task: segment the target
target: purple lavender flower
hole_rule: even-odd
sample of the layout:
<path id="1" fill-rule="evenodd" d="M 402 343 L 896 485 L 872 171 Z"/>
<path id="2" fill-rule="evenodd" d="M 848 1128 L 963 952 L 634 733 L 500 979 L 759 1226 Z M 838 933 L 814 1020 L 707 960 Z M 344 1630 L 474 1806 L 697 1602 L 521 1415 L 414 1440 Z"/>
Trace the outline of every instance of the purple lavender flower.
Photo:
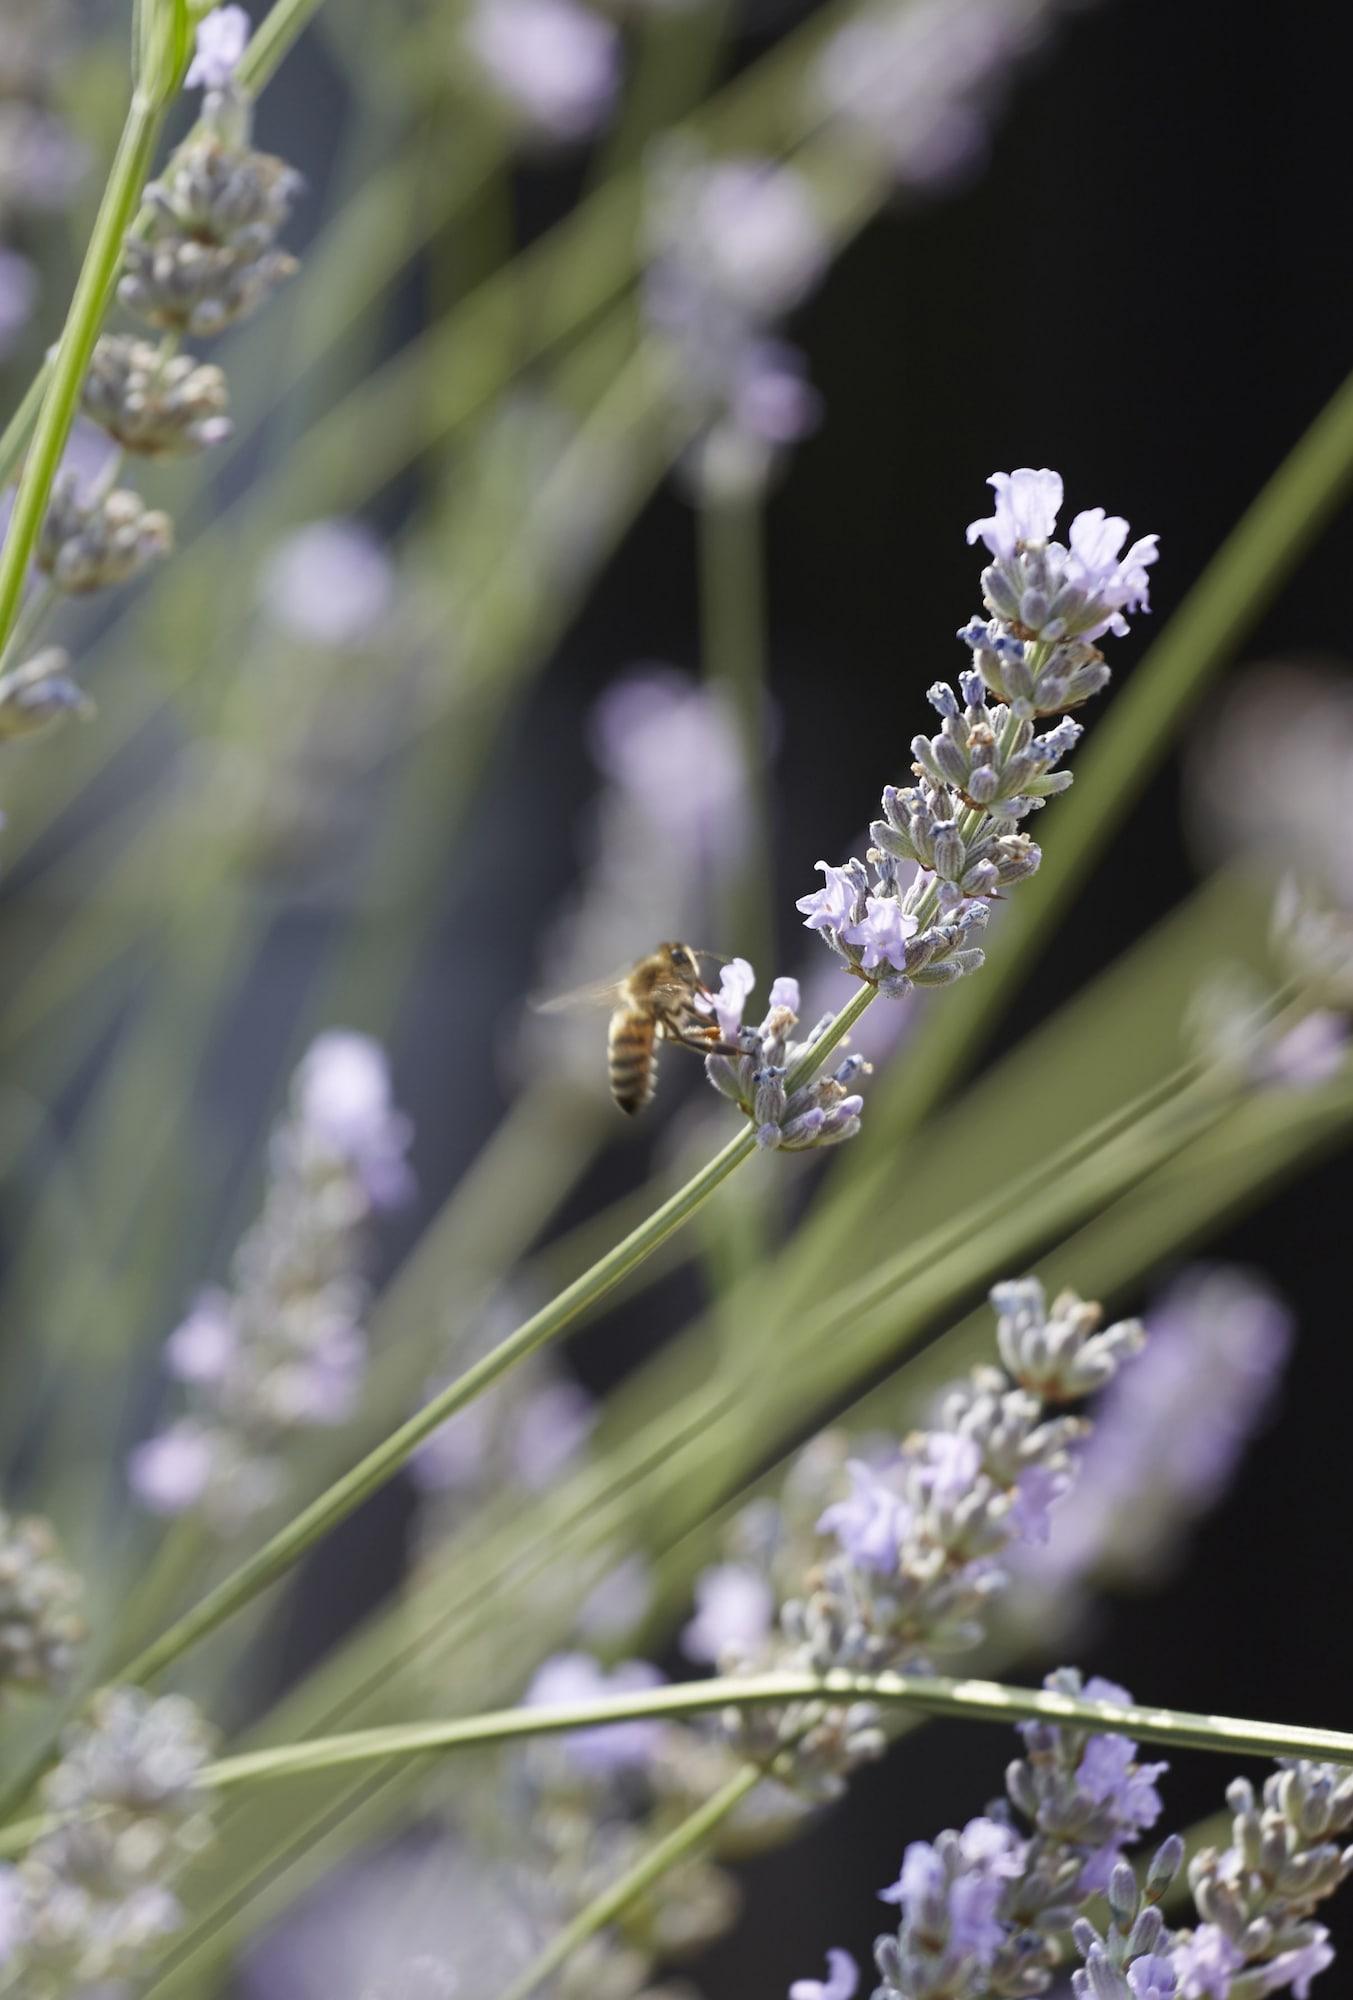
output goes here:
<path id="1" fill-rule="evenodd" d="M 817 1523 L 819 1532 L 834 1536 L 849 1559 L 861 1569 L 888 1576 L 897 1570 L 901 1545 L 911 1521 L 911 1508 L 899 1492 L 884 1476 L 863 1461 L 851 1460 L 847 1467 L 851 1490 L 849 1496 L 826 1509 Z"/>
<path id="2" fill-rule="evenodd" d="M 802 357 L 772 335 L 772 327 L 807 295 L 826 268 L 827 242 L 809 186 L 795 170 L 764 158 L 736 157 L 708 163 L 690 145 L 669 144 L 659 155 L 652 178 L 649 229 L 651 255 L 643 291 L 649 319 L 673 365 L 675 394 L 703 436 L 693 464 L 702 478 L 740 486 L 764 482 L 776 449 L 807 435 L 818 419 L 819 403 L 808 383 Z"/>
<path id="3" fill-rule="evenodd" d="M 857 901 L 861 892 L 857 864 L 848 863 L 843 867 L 836 867 L 821 860 L 815 866 L 824 876 L 823 888 L 796 900 L 796 908 L 805 913 L 805 928 L 818 931 L 841 930 L 852 924 Z"/>
<path id="4" fill-rule="evenodd" d="M 613 25 L 573 0 L 476 0 L 464 30 L 465 43 L 491 88 L 524 124 L 543 136 L 560 141 L 580 140 L 595 131 L 608 116 L 619 86 L 619 41 Z"/>
<path id="5" fill-rule="evenodd" d="M 859 948 L 861 967 L 868 972 L 885 964 L 900 972 L 907 965 L 906 946 L 918 929 L 918 917 L 904 909 L 895 898 L 869 895 L 866 899 L 866 915 L 862 920 L 846 927 L 842 934 L 845 941 Z"/>
<path id="6" fill-rule="evenodd" d="M 573 1653 L 554 1656 L 538 1669 L 522 1699 L 525 1706 L 551 1708 L 602 1700 L 620 1694 L 663 1686 L 665 1676 L 649 1662 L 633 1660 L 619 1663 L 608 1675 L 590 1654 Z M 583 1775 L 605 1782 L 631 1768 L 647 1766 L 655 1753 L 667 1726 L 661 1719 L 642 1719 L 571 1731 L 564 1741 L 569 1757 Z"/>
<path id="7" fill-rule="evenodd" d="M 1049 469 L 1022 468 L 1012 473 L 995 473 L 989 481 L 997 497 L 993 516 L 972 522 L 967 529 L 968 544 L 982 538 L 992 555 L 1001 561 L 1012 559 L 1021 545 L 1042 546 L 1051 540 L 1063 501 L 1063 483 L 1060 475 Z"/>
<path id="8" fill-rule="evenodd" d="M 1138 1764 L 1135 1744 L 1124 1735 L 1099 1733 L 1037 1721 L 1019 1725 L 1027 1753 L 1007 1769 L 1007 1787 L 1012 1800 L 1040 1833 L 1079 1855 L 1081 1865 L 1076 1891 L 1081 1898 L 1106 1888 L 1124 1847 L 1156 1822 L 1162 1807 L 1155 1780 L 1169 1767 L 1166 1763 Z M 1123 1688 L 1098 1676 L 1085 1681 L 1074 1669 L 1063 1669 L 1046 1677 L 1044 1685 L 1051 1690 L 1119 1706 L 1131 1706 L 1131 1698 Z"/>
<path id="9" fill-rule="evenodd" d="M 816 69 L 814 95 L 840 128 L 885 165 L 901 188 L 923 191 L 953 183 L 984 156 L 995 107 L 1021 57 L 1038 44 L 1056 10 L 1049 0 L 1026 0 L 1012 7 L 1009 0 L 913 0 L 903 9 L 883 4 L 863 11 L 829 39 Z"/>
<path id="10" fill-rule="evenodd" d="M 334 648 L 361 648 L 374 640 L 393 603 L 394 577 L 390 559 L 376 535 L 358 521 L 333 519 L 313 522 L 289 534 L 272 555 L 263 572 L 261 598 L 266 613 L 283 632 L 305 643 Z"/>
<path id="11" fill-rule="evenodd" d="M 989 482 L 998 496 L 994 515 L 969 524 L 968 541 L 983 540 L 996 561 L 983 574 L 984 599 L 994 616 L 1019 627 L 1021 634 L 1054 643 L 1077 638 L 1090 643 L 1108 631 L 1123 637 L 1129 630 L 1124 613 L 1150 609 L 1147 568 L 1158 559 L 1158 535 L 1147 535 L 1123 547 L 1129 531 L 1127 522 L 1096 507 L 1076 515 L 1070 525 L 1069 548 L 1051 540 L 1062 499 L 1061 477 L 1047 469 L 1022 468 L 1010 474 L 996 473 Z"/>
<path id="12" fill-rule="evenodd" d="M 135 1499 L 149 1512 L 170 1517 L 191 1511 L 204 1500 L 212 1478 L 213 1454 L 211 1435 L 203 1426 L 185 1419 L 133 1448 L 128 1460 L 128 1482 Z"/>
<path id="13" fill-rule="evenodd" d="M 404 1156 L 411 1138 L 411 1122 L 392 1107 L 389 1065 L 383 1050 L 370 1036 L 335 1029 L 320 1035 L 312 1044 L 297 1071 L 294 1090 L 299 1123 L 309 1146 L 351 1165 L 374 1207 L 397 1206 L 412 1193 L 412 1177 Z"/>
<path id="14" fill-rule="evenodd" d="M 1135 1960 L 1128 1968 L 1127 1979 L 1134 2000 L 1172 2000 L 1177 1990 L 1177 1970 L 1170 1957 L 1149 1952 Z"/>
<path id="15" fill-rule="evenodd" d="M 789 2000 L 853 2000 L 859 1981 L 859 1967 L 850 1953 L 834 1947 L 827 1952 L 827 1980 L 803 1979 L 794 1981 L 789 1988 Z"/>
<path id="16" fill-rule="evenodd" d="M 1203 1924 L 1175 1947 L 1174 1960 L 1178 1988 L 1183 2000 L 1227 2000 L 1233 1975 L 1244 1967 L 1245 1955 L 1218 1926 Z"/>
<path id="17" fill-rule="evenodd" d="M 196 51 L 185 78 L 185 87 L 216 91 L 226 90 L 233 81 L 237 66 L 247 46 L 251 32 L 248 14 L 241 5 L 225 5 L 215 9 L 199 21 L 196 32 Z"/>
<path id="18" fill-rule="evenodd" d="M 863 1099 L 849 1091 L 849 1084 L 870 1067 L 857 1055 L 848 1056 L 830 1075 L 818 1076 L 789 1094 L 785 1079 L 829 1023 L 828 1015 L 803 1043 L 789 1039 L 798 1019 L 790 1002 L 799 1000 L 798 981 L 782 977 L 771 984 L 772 1004 L 758 1028 L 744 1027 L 742 1016 L 755 976 L 748 962 L 737 959 L 724 969 L 720 993 L 711 1003 L 722 1035 L 734 1053 L 715 1053 L 706 1058 L 707 1078 L 721 1094 L 736 1102 L 753 1124 L 758 1146 L 770 1149 L 803 1150 L 844 1141 L 858 1132 Z"/>
<path id="19" fill-rule="evenodd" d="M 912 1842 L 906 1849 L 898 1883 L 880 1892 L 880 1900 L 900 1906 L 904 1926 L 931 1938 L 947 1933 L 951 1952 L 959 1959 L 971 1958 L 988 1965 L 1006 1934 L 997 1916 L 1006 1885 L 1023 1871 L 1024 1844 L 1008 1826 L 984 1816 L 970 1821 L 960 1834 L 941 1835 L 938 1843 Z"/>
<path id="20" fill-rule="evenodd" d="M 745 1564 L 729 1563 L 711 1567 L 700 1574 L 695 1583 L 696 1616 L 683 1628 L 680 1644 L 685 1656 L 696 1662 L 718 1663 L 728 1649 L 751 1654 L 771 1630 L 775 1607 L 774 1595 L 765 1575 Z"/>

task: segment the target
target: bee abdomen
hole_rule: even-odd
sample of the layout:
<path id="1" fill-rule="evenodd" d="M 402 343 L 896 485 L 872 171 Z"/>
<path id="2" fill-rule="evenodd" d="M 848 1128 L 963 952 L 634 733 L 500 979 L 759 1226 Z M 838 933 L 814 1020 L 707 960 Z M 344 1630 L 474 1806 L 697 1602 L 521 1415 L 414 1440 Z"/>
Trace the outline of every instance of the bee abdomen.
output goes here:
<path id="1" fill-rule="evenodd" d="M 621 1008 L 612 1015 L 608 1036 L 609 1088 L 619 1108 L 628 1115 L 636 1115 L 651 1099 L 655 1087 L 657 1064 L 654 1023 L 650 1015 Z"/>

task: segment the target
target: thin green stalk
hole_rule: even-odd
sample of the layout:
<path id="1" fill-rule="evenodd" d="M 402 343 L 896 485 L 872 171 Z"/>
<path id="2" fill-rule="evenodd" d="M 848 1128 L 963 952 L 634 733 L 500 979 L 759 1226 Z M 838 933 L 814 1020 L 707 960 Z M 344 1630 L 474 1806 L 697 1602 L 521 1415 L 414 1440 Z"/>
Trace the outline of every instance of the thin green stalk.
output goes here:
<path id="1" fill-rule="evenodd" d="M 0 489 L 7 485 L 21 459 L 44 396 L 51 366 L 50 360 L 44 359 L 0 437 Z"/>
<path id="2" fill-rule="evenodd" d="M 53 482 L 77 408 L 85 373 L 113 292 L 122 257 L 124 238 L 137 210 L 149 172 L 164 113 L 164 103 L 134 92 L 43 398 L 0 557 L 0 646 L 14 627 L 26 577 Z"/>
<path id="3" fill-rule="evenodd" d="M 318 12 L 324 0 L 278 0 L 254 31 L 238 67 L 238 81 L 250 92 L 256 94 L 268 83 L 313 16 Z"/>
<path id="4" fill-rule="evenodd" d="M 617 1917 L 670 1870 L 696 1852 L 763 1779 L 761 1768 L 748 1764 L 741 1769 L 607 1890 L 584 1907 L 503 1994 L 500 2000 L 525 2000 L 583 1944 Z"/>
<path id="5" fill-rule="evenodd" d="M 123 1669 L 119 1678 L 140 1683 L 158 1674 L 280 1576 L 323 1535 L 390 1479 L 429 1435 L 514 1366 L 561 1333 L 583 1308 L 605 1293 L 698 1210 L 721 1183 L 756 1150 L 752 1134 L 744 1128 L 680 1190 L 569 1287 L 399 1428 L 277 1533 L 265 1545 Z"/>

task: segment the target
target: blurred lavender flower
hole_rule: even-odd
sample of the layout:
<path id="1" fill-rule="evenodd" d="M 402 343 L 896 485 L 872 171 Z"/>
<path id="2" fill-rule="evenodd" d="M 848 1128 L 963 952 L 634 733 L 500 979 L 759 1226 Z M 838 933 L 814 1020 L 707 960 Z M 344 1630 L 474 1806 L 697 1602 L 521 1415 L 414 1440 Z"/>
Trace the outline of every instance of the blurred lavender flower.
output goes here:
<path id="1" fill-rule="evenodd" d="M 390 610 L 394 599 L 394 570 L 381 540 L 364 524 L 355 520 L 332 519 L 312 522 L 286 536 L 270 556 L 262 572 L 260 598 L 266 614 L 286 635 L 303 642 L 332 648 L 365 646 L 373 640 Z"/>
<path id="2" fill-rule="evenodd" d="M 220 367 L 199 363 L 189 354 L 167 355 L 159 345 L 135 335 L 105 334 L 97 343 L 83 389 L 83 412 L 125 450 L 147 456 L 181 456 L 224 442 L 232 433 L 227 380 Z"/>
<path id="3" fill-rule="evenodd" d="M 249 41 L 250 23 L 247 11 L 240 5 L 225 5 L 210 12 L 197 24 L 195 54 L 185 77 L 185 87 L 217 92 L 226 90 L 233 81 L 236 69 Z"/>
<path id="4" fill-rule="evenodd" d="M 1268 1057 L 1268 1075 L 1270 1080 L 1291 1089 L 1311 1089 L 1319 1087 L 1341 1073 L 1347 1063 L 1350 1041 L 1350 1024 L 1346 1017 L 1329 1009 L 1315 1009 L 1274 1042 Z"/>
<path id="5" fill-rule="evenodd" d="M 798 1151 L 839 1143 L 856 1135 L 864 1100 L 848 1087 L 870 1068 L 859 1055 L 846 1056 L 828 1076 L 819 1075 L 789 1095 L 784 1084 L 787 1076 L 831 1024 L 832 1016 L 825 1016 L 803 1042 L 790 1039 L 798 1018 L 799 991 L 796 980 L 781 977 L 772 983 L 769 1010 L 758 1028 L 743 1027 L 741 1014 L 755 982 L 753 970 L 746 960 L 735 959 L 721 972 L 721 986 L 711 1003 L 721 1036 L 742 1051 L 739 1055 L 712 1054 L 705 1059 L 706 1074 L 713 1086 L 737 1105 L 753 1123 L 758 1147 Z"/>
<path id="6" fill-rule="evenodd" d="M 794 1981 L 789 1988 L 789 2000 L 852 2000 L 858 1988 L 859 1972 L 856 1962 L 848 1952 L 834 1948 L 827 1951 L 828 1978 L 824 1981 L 805 1979 Z"/>
<path id="7" fill-rule="evenodd" d="M 621 1693 L 637 1692 L 664 1684 L 665 1676 L 649 1662 L 633 1660 L 619 1663 L 608 1675 L 590 1654 L 574 1653 L 554 1656 L 538 1669 L 522 1699 L 524 1706 L 550 1708 L 603 1700 Z M 633 1765 L 644 1766 L 654 1754 L 668 1725 L 659 1719 L 638 1719 L 590 1728 L 582 1728 L 569 1732 L 563 1742 L 568 1756 L 580 1771 L 597 1778 L 610 1778 Z"/>
<path id="8" fill-rule="evenodd" d="M 916 786 L 884 789 L 883 818 L 872 823 L 868 865 L 854 857 L 841 868 L 819 861 L 824 886 L 797 901 L 807 928 L 817 930 L 857 976 L 893 998 L 920 986 L 947 984 L 981 967 L 984 954 L 974 941 L 987 922 L 992 897 L 1036 871 L 1042 855 L 1018 823 L 1071 783 L 1071 774 L 1056 768 L 1082 732 L 1069 717 L 1036 735 L 1035 718 L 1062 714 L 1105 686 L 1109 673 L 1093 640 L 1107 631 L 1126 631 L 1124 611 L 1146 608 L 1146 566 L 1155 559 L 1155 536 L 1142 538 L 1123 551 L 1128 525 L 1095 509 L 1074 518 L 1069 548 L 1051 540 L 1063 485 L 1054 472 L 1023 468 L 992 476 L 996 513 L 969 526 L 969 540 L 982 539 L 996 560 L 981 575 L 990 621 L 973 620 L 958 636 L 972 649 L 973 666 L 959 676 L 959 693 L 939 682 L 927 694 L 942 724 L 937 735 L 912 739 Z M 904 880 L 898 865 L 916 865 Z"/>
<path id="9" fill-rule="evenodd" d="M 154 1698 L 135 1688 L 111 1688 L 96 1695 L 87 1719 L 65 1733 L 62 1758 L 42 1784 L 44 1808 L 62 1821 L 36 1841 L 13 1874 L 0 1875 L 0 1925 L 6 1903 L 13 1950 L 7 1965 L 0 1954 L 0 1980 L 36 1997 L 89 1990 L 132 1977 L 151 1948 L 178 1927 L 182 1916 L 170 1886 L 177 1871 L 209 1842 L 210 1829 L 200 1776 L 213 1742 L 192 1704 L 181 1697 Z"/>
<path id="10" fill-rule="evenodd" d="M 78 1608 L 84 1591 L 80 1579 L 64 1562 L 51 1524 L 39 1517 L 15 1518 L 0 1507 L 0 1706 L 10 1688 L 54 1692 L 67 1682 L 86 1629 Z M 0 1936 L 5 1927 L 0 1911 Z"/>
<path id="11" fill-rule="evenodd" d="M 531 1920 L 512 1867 L 483 1853 L 458 1832 L 445 1831 L 349 1861 L 328 1875 L 246 1950 L 238 1973 L 244 2000 L 447 2000 L 509 1985 L 542 1942 L 543 1926 Z"/>
<path id="12" fill-rule="evenodd" d="M 1025 1574 L 1052 1588 L 1063 1588 L 1089 1575 L 1140 1582 L 1154 1575 L 1169 1558 L 1183 1528 L 1218 1503 L 1247 1445 L 1272 1404 L 1291 1347 L 1292 1318 L 1279 1299 L 1253 1276 L 1235 1268 L 1201 1269 L 1183 1276 L 1146 1316 L 1148 1339 L 1143 1355 L 1118 1372 L 1093 1412 L 1093 1430 L 1077 1461 L 1076 1507 L 1058 1511 L 1047 1546 L 1025 1553 Z"/>
<path id="13" fill-rule="evenodd" d="M 694 1585 L 696 1615 L 681 1632 L 681 1650 L 692 1661 L 715 1663 L 734 1650 L 755 1651 L 770 1633 L 775 1611 L 775 1599 L 767 1577 L 747 1564 L 724 1563 L 702 1571 Z"/>
<path id="14" fill-rule="evenodd" d="M 136 491 L 125 488 L 83 490 L 75 472 L 63 469 L 55 479 L 35 551 L 35 562 L 56 589 L 70 595 L 84 595 L 132 581 L 154 562 L 165 558 L 173 547 L 173 522 L 165 511 L 148 508 Z"/>
<path id="15" fill-rule="evenodd" d="M 133 1452 L 128 1467 L 133 1491 L 144 1507 L 165 1515 L 198 1509 L 216 1533 L 228 1535 L 277 1497 L 286 1482 L 283 1442 L 292 1431 L 347 1422 L 360 1395 L 366 1369 L 366 1339 L 360 1323 L 366 1296 L 359 1272 L 364 1225 L 373 1212 L 404 1199 L 410 1191 L 408 1122 L 392 1105 L 385 1056 L 367 1037 L 336 1031 L 319 1036 L 295 1072 L 290 1109 L 273 1134 L 264 1211 L 235 1254 L 233 1291 L 205 1292 L 167 1343 L 165 1366 L 187 1389 L 187 1413 Z"/>
<path id="16" fill-rule="evenodd" d="M 1045 38 L 1059 9 L 1059 0 L 911 0 L 904 6 L 886 0 L 856 16 L 829 39 L 813 75 L 814 102 L 901 187 L 915 191 L 953 182 L 982 161 L 993 121 L 1019 62 Z"/>
<path id="17" fill-rule="evenodd" d="M 818 399 L 807 383 L 801 355 L 770 336 L 775 325 L 808 295 L 825 270 L 829 247 L 808 186 L 794 170 L 763 158 L 735 157 L 708 163 L 692 147 L 670 143 L 657 155 L 651 178 L 644 300 L 650 323 L 671 358 L 678 404 L 703 435 L 693 465 L 697 478 L 756 484 L 765 478 L 777 450 L 809 434 L 818 420 Z"/>
<path id="18" fill-rule="evenodd" d="M 544 138 L 565 142 L 588 138 L 607 118 L 620 85 L 619 40 L 614 25 L 576 0 L 474 0 L 464 28 L 464 44 L 494 94 L 527 129 Z"/>
<path id="19" fill-rule="evenodd" d="M 983 1637 L 988 1607 L 1010 1581 L 1010 1552 L 1018 1543 L 1046 1535 L 1048 1512 L 1072 1484 L 1076 1448 L 1087 1427 L 1055 1409 L 1103 1380 L 1142 1343 L 1141 1327 L 1130 1321 L 1101 1330 L 1099 1311 L 1064 1293 L 1048 1307 L 1036 1280 L 994 1288 L 1004 1369 L 977 1367 L 941 1397 L 932 1428 L 912 1433 L 883 1463 L 849 1462 L 850 1494 L 825 1508 L 816 1526 L 837 1548 L 812 1566 L 805 1594 L 783 1604 L 778 1635 L 762 1649 L 732 1646 L 719 1664 L 727 1671 L 755 1671 L 769 1662 L 812 1671 L 924 1671 L 933 1658 L 972 1647 Z M 739 1743 L 810 1795 L 834 1795 L 850 1768 L 882 1747 L 876 1712 L 864 1702 L 846 1708 L 820 1702 L 738 1717 L 733 1726 Z"/>

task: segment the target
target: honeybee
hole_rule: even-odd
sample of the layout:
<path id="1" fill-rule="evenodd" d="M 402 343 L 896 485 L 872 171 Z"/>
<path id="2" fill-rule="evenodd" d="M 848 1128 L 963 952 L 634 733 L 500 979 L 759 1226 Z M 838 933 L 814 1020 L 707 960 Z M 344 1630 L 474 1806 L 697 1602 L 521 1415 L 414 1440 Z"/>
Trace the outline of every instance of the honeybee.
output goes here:
<path id="1" fill-rule="evenodd" d="M 723 1039 L 717 1024 L 698 1004 L 713 999 L 701 977 L 699 959 L 711 956 L 675 941 L 665 942 L 639 961 L 620 979 L 545 1003 L 543 1011 L 595 1001 L 612 1006 L 607 1035 L 608 1076 L 611 1093 L 621 1112 L 635 1116 L 651 1101 L 656 1084 L 659 1041 L 669 1041 L 702 1054 L 739 1052 Z"/>

